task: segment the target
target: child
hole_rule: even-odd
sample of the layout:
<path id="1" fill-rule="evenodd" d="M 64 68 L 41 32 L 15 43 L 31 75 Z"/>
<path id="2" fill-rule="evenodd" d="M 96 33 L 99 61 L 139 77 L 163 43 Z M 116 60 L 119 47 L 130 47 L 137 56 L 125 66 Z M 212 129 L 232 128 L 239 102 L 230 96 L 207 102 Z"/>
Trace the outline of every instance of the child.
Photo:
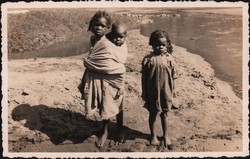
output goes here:
<path id="1" fill-rule="evenodd" d="M 126 41 L 127 33 L 127 28 L 126 24 L 120 21 L 117 21 L 112 25 L 111 32 L 110 31 L 107 35 L 106 33 L 106 38 L 111 42 L 117 46 L 121 46 L 123 45 L 122 51 L 116 50 L 116 56 L 119 57 L 120 62 L 124 64 L 126 64 L 125 63 L 127 56 L 127 45 L 125 41 Z M 122 95 L 124 92 L 124 87 L 120 88 L 119 88 L 118 95 Z M 124 82 L 124 74 L 122 74 L 121 78 L 122 78 Z M 125 51 L 123 50 L 126 49 Z"/>
<path id="2" fill-rule="evenodd" d="M 151 35 L 149 39 L 149 45 L 152 45 L 153 52 L 145 56 L 142 62 L 142 97 L 145 102 L 144 106 L 149 112 L 149 125 L 151 134 L 150 143 L 153 145 L 158 145 L 159 142 L 155 133 L 155 125 L 156 117 L 160 114 L 163 132 L 163 142 L 165 147 L 171 149 L 172 145 L 170 140 L 168 136 L 167 125 L 167 112 L 171 107 L 173 103 L 174 81 L 177 78 L 176 73 L 176 66 L 173 58 L 171 54 L 172 52 L 172 46 L 170 40 L 166 31 L 162 30 L 155 30 Z"/>
<path id="3" fill-rule="evenodd" d="M 94 14 L 94 15 L 91 19 L 89 24 L 88 31 L 91 31 L 93 34 L 90 39 L 90 43 L 89 50 L 90 48 L 89 54 L 91 51 L 91 50 L 97 42 L 101 39 L 105 37 L 104 35 L 106 34 L 111 25 L 112 21 L 110 16 L 107 12 L 103 11 L 98 11 L 98 12 Z M 83 74 L 82 80 L 78 87 L 79 90 L 82 96 L 81 95 L 81 99 L 84 99 L 84 95 L 83 97 L 84 92 L 84 88 L 85 86 L 83 80 L 85 77 L 85 71 Z"/>
<path id="4" fill-rule="evenodd" d="M 91 18 L 90 23 L 88 29 L 89 32 L 90 30 L 93 34 L 93 36 L 91 36 L 90 42 L 90 46 L 93 47 L 107 32 L 111 25 L 112 21 L 110 16 L 107 12 L 103 11 L 99 11 Z"/>
<path id="5" fill-rule="evenodd" d="M 103 128 L 102 133 L 97 142 L 96 141 L 96 146 L 100 148 L 104 145 L 108 135 L 108 125 L 111 117 L 116 116 L 117 122 L 117 128 L 118 132 L 117 141 L 120 142 L 124 142 L 123 121 L 123 100 L 124 80 L 124 76 L 126 69 L 124 65 L 127 55 L 127 46 L 125 42 L 126 34 L 127 29 L 125 25 L 121 23 L 116 23 L 112 25 L 112 31 L 108 34 L 95 43 L 88 56 L 84 60 L 84 65 L 86 68 L 85 75 L 83 81 L 84 85 L 83 94 L 85 101 L 85 105 L 87 114 L 92 114 L 97 108 L 99 111 L 99 113 L 103 121 Z"/>
<path id="6" fill-rule="evenodd" d="M 108 39 L 113 43 L 118 46 L 120 46 L 124 44 L 125 42 L 125 41 L 127 34 L 127 28 L 125 24 L 126 23 L 120 22 L 122 21 L 118 21 L 112 25 L 112 27 L 111 32 L 110 32 L 106 35 L 107 39 Z"/>

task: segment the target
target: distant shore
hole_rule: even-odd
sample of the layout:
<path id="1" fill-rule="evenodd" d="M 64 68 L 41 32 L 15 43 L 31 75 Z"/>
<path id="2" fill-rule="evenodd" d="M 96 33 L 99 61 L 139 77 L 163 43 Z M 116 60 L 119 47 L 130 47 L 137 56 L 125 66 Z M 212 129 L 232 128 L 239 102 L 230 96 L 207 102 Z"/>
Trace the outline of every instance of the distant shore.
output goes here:
<path id="1" fill-rule="evenodd" d="M 235 15 L 239 16 L 243 14 L 242 13 L 241 8 L 218 8 L 214 7 L 216 8 L 201 8 L 189 9 L 185 10 L 185 12 L 200 13 L 205 13 L 220 14 Z"/>

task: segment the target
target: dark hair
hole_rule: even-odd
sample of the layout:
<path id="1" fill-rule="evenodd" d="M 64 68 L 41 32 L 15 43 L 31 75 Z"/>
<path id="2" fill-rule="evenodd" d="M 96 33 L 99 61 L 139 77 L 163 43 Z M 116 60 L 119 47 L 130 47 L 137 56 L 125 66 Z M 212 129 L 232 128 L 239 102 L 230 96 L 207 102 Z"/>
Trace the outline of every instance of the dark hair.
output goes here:
<path id="1" fill-rule="evenodd" d="M 161 29 L 159 29 L 155 30 L 155 31 L 151 33 L 149 40 L 149 45 L 151 45 L 151 46 L 155 43 L 156 39 L 161 38 L 166 38 L 168 44 L 167 49 L 168 53 L 172 54 L 173 50 L 173 48 L 171 44 L 171 42 L 169 38 L 168 34 L 165 30 Z"/>
<path id="2" fill-rule="evenodd" d="M 122 26 L 125 27 L 126 31 L 127 29 L 127 25 L 122 21 L 117 21 L 113 23 L 111 28 L 111 32 L 116 33 L 118 28 Z M 124 33 L 127 34 L 127 31 Z"/>
<path id="3" fill-rule="evenodd" d="M 100 18 L 106 18 L 107 22 L 107 25 L 109 26 L 107 26 L 109 29 L 112 22 L 110 15 L 105 11 L 98 11 L 98 12 L 94 14 L 94 15 L 91 19 L 89 24 L 88 31 L 90 31 L 93 26 L 94 22 L 95 22 Z"/>

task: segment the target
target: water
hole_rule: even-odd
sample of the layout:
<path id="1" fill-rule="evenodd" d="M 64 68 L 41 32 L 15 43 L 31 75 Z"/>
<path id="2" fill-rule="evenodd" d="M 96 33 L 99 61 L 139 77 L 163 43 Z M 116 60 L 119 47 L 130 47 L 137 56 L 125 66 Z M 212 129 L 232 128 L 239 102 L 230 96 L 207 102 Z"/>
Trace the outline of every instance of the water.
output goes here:
<path id="1" fill-rule="evenodd" d="M 152 31 L 160 27 L 164 29 L 168 32 L 173 43 L 179 46 L 185 47 L 190 52 L 201 55 L 204 59 L 210 63 L 215 70 L 215 76 L 227 82 L 231 85 L 238 96 L 242 98 L 242 46 L 243 48 L 242 18 L 241 16 L 225 15 L 212 14 L 200 13 L 180 13 L 179 12 L 180 16 L 173 16 L 158 18 L 153 18 L 154 23 L 143 25 L 141 27 L 141 35 L 149 36 Z"/>
<path id="2" fill-rule="evenodd" d="M 191 13 L 179 12 L 177 16 L 155 17 L 153 19 L 153 23 L 141 25 L 141 35 L 149 36 L 152 31 L 160 27 L 165 29 L 169 34 L 171 39 L 174 44 L 184 47 L 190 52 L 201 55 L 205 60 L 209 62 L 215 70 L 215 76 L 227 82 L 231 85 L 238 96 L 242 98 L 242 43 L 243 39 L 242 30 L 242 17 L 239 16 L 199 13 Z M 42 49 L 27 53 L 23 53 L 20 55 L 16 54 L 11 56 L 10 58 L 22 58 L 45 57 L 60 57 L 78 55 L 88 51 L 89 41 L 89 34 L 85 32 L 73 37 L 68 41 Z"/>
<path id="3" fill-rule="evenodd" d="M 9 54 L 8 57 L 10 59 L 17 59 L 32 58 L 41 57 L 45 58 L 52 57 L 66 57 L 70 56 L 79 55 L 87 52 L 89 48 L 90 33 L 86 32 L 83 31 L 83 32 L 77 34 L 70 37 L 67 41 L 56 44 L 42 49 L 36 50 L 31 51 L 18 54 L 17 53 L 13 54 Z"/>

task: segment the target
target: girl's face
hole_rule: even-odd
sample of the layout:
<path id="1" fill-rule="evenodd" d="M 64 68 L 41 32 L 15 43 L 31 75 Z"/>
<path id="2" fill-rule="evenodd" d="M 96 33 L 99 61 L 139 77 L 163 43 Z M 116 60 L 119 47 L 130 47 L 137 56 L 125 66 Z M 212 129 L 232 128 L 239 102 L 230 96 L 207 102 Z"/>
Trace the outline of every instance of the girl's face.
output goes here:
<path id="1" fill-rule="evenodd" d="M 97 37 L 99 37 L 99 38 L 103 36 L 107 31 L 108 30 L 107 19 L 102 17 L 103 18 L 100 18 L 96 21 L 93 23 L 91 30 L 93 34 Z"/>
<path id="2" fill-rule="evenodd" d="M 156 39 L 154 43 L 153 42 L 152 46 L 154 53 L 159 55 L 163 53 L 167 52 L 167 45 L 168 47 L 167 39 L 165 37 L 161 37 L 161 38 Z"/>

